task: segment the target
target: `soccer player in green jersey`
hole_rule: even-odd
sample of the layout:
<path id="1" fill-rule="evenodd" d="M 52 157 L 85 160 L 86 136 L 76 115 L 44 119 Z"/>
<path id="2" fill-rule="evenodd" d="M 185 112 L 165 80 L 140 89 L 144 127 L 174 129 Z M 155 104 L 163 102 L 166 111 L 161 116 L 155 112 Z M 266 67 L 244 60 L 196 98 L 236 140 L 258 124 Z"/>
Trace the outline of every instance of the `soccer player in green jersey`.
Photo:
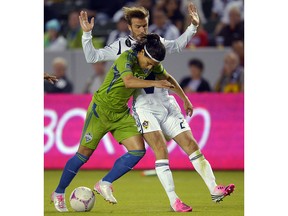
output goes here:
<path id="1" fill-rule="evenodd" d="M 115 204 L 117 202 L 111 191 L 111 184 L 116 180 L 132 169 L 145 154 L 144 142 L 142 137 L 137 128 L 134 118 L 130 115 L 127 103 L 129 99 L 137 88 L 157 87 L 160 88 L 174 88 L 173 84 L 166 80 L 144 80 L 151 72 L 156 75 L 160 75 L 166 72 L 160 62 L 164 59 L 166 51 L 164 46 L 161 42 L 159 36 L 155 34 L 148 34 L 140 41 L 135 44 L 135 49 L 128 50 L 121 54 L 111 67 L 103 83 L 97 92 L 94 94 L 88 109 L 78 151 L 73 157 L 68 160 L 65 166 L 58 186 L 51 196 L 56 209 L 61 212 L 68 211 L 65 201 L 65 190 L 75 176 L 82 165 L 87 162 L 97 146 L 100 140 L 107 132 L 111 132 L 115 139 L 121 144 L 125 146 L 128 152 L 115 161 L 113 168 L 110 171 L 101 181 L 101 186 L 96 183 L 95 190 L 102 195 L 105 194 L 105 199 L 110 202 Z"/>

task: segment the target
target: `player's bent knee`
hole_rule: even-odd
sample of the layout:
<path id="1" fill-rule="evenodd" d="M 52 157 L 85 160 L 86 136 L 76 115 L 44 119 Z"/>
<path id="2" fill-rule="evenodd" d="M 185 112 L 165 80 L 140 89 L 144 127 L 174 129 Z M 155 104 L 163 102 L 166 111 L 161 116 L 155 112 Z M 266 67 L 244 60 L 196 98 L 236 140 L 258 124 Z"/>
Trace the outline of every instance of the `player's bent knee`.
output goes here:
<path id="1" fill-rule="evenodd" d="M 197 141 L 193 138 L 195 137 L 189 137 L 188 139 L 187 137 L 186 147 L 193 149 L 195 151 L 199 149 L 199 147 Z"/>
<path id="2" fill-rule="evenodd" d="M 164 147 L 165 146 L 160 146 L 158 147 L 153 149 L 154 152 L 157 158 L 161 158 L 165 159 L 163 158 L 168 158 L 168 151 L 166 146 Z"/>
<path id="3" fill-rule="evenodd" d="M 145 148 L 144 150 L 129 150 L 123 157 L 125 158 L 121 158 L 117 159 L 120 160 L 124 165 L 125 166 L 130 167 L 131 169 L 142 159 L 146 152 Z"/>
<path id="4" fill-rule="evenodd" d="M 89 158 L 89 157 L 93 154 L 94 150 L 89 148 L 85 146 L 80 145 L 77 152 Z"/>
<path id="5" fill-rule="evenodd" d="M 129 150 L 128 153 L 134 156 L 137 156 L 141 158 L 144 157 L 144 156 L 146 152 L 146 150 L 144 149 L 142 150 Z"/>

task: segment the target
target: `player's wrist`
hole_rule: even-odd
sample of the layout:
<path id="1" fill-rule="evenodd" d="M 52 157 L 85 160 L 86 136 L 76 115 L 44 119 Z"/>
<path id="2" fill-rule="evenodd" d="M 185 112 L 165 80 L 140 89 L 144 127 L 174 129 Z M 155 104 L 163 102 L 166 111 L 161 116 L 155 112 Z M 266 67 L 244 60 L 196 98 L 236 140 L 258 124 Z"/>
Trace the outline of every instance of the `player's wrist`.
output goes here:
<path id="1" fill-rule="evenodd" d="M 157 87 L 157 84 L 159 81 L 152 80 L 151 83 L 151 87 Z"/>
<path id="2" fill-rule="evenodd" d="M 185 94 L 182 99 L 184 103 L 187 102 L 189 102 L 189 99 Z"/>
<path id="3" fill-rule="evenodd" d="M 191 22 L 191 24 L 187 27 L 189 28 L 193 31 L 197 31 L 197 29 L 199 25 L 200 24 L 193 24 L 193 22 Z"/>
<path id="4" fill-rule="evenodd" d="M 92 38 L 92 30 L 87 32 L 83 31 L 83 33 L 82 37 L 88 39 Z"/>

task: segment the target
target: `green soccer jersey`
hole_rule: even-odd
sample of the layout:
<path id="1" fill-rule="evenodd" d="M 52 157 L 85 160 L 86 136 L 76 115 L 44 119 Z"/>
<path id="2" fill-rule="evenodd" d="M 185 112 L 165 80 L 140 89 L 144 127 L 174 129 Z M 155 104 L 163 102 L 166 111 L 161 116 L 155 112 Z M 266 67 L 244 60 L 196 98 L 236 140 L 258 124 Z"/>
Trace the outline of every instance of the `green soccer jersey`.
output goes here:
<path id="1" fill-rule="evenodd" d="M 131 49 L 126 51 L 121 54 L 111 67 L 98 91 L 94 93 L 93 99 L 95 100 L 96 104 L 101 105 L 115 112 L 125 112 L 128 108 L 127 103 L 130 98 L 136 89 L 126 88 L 122 78 L 130 74 L 140 79 L 145 79 L 150 73 L 159 74 L 167 73 L 161 63 L 149 70 L 144 70 L 139 67 L 137 56 L 137 52 Z"/>

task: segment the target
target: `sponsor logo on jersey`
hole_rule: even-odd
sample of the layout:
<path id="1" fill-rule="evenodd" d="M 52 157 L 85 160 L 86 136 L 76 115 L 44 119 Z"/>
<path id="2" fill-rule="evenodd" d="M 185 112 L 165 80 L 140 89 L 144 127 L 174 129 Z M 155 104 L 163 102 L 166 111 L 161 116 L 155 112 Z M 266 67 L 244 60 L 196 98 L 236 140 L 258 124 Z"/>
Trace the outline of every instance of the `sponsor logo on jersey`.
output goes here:
<path id="1" fill-rule="evenodd" d="M 90 132 L 89 132 L 85 134 L 85 137 L 86 143 L 90 142 L 92 140 L 93 136 Z"/>
<path id="2" fill-rule="evenodd" d="M 125 41 L 125 43 L 127 47 L 131 47 L 132 44 L 131 43 L 130 39 L 128 37 Z"/>
<path id="3" fill-rule="evenodd" d="M 142 124 L 142 125 L 146 130 L 148 128 L 149 124 L 149 123 L 146 119 Z"/>

